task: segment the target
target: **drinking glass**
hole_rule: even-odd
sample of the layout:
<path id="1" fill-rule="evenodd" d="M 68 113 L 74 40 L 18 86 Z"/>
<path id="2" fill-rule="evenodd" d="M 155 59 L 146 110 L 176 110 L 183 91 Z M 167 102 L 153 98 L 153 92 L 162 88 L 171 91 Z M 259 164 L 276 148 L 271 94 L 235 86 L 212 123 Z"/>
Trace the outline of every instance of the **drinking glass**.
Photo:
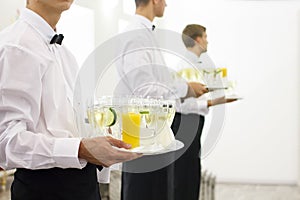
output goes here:
<path id="1" fill-rule="evenodd" d="M 122 108 L 122 139 L 124 142 L 132 145 L 132 148 L 139 147 L 140 145 L 140 133 L 141 119 L 141 115 L 140 113 L 135 111 L 134 106 L 135 105 L 123 105 Z"/>
<path id="2" fill-rule="evenodd" d="M 176 110 L 176 104 L 175 100 L 169 100 L 167 101 L 168 105 L 168 115 L 167 122 L 169 126 L 170 128 L 171 126 L 175 116 Z"/>
<path id="3" fill-rule="evenodd" d="M 87 116 L 88 122 L 90 125 L 93 131 L 98 135 L 105 136 L 109 135 L 119 139 L 120 137 L 120 109 L 118 105 L 113 102 L 114 101 L 113 97 L 105 96 L 103 97 L 97 99 L 97 100 L 90 102 L 88 106 L 87 107 Z"/>

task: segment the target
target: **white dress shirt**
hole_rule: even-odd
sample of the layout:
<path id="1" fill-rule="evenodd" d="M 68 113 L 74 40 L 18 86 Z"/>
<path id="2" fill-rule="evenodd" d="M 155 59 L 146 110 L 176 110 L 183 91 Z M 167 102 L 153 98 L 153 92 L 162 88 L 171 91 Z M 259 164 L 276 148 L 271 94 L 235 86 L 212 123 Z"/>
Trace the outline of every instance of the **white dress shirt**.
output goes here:
<path id="1" fill-rule="evenodd" d="M 118 50 L 119 58 L 116 65 L 119 77 L 119 83 L 115 91 L 115 94 L 122 95 L 140 95 L 145 97 L 148 96 L 161 96 L 167 99 L 178 99 L 186 96 L 188 88 L 187 83 L 181 79 L 174 77 L 165 63 L 161 52 L 158 46 L 154 31 L 152 31 L 152 22 L 143 16 L 139 15 L 134 15 L 132 21 L 122 34 L 120 34 L 120 46 Z"/>
<path id="2" fill-rule="evenodd" d="M 0 167 L 8 169 L 16 168 L 42 169 L 55 167 L 66 168 L 82 168 L 86 165 L 86 161 L 78 159 L 78 152 L 80 140 L 74 119 L 74 115 L 72 105 L 72 93 L 78 68 L 75 60 L 71 53 L 63 46 L 55 44 L 50 45 L 50 41 L 55 32 L 44 19 L 29 9 L 22 10 L 22 12 L 18 21 L 0 33 Z"/>
<path id="3" fill-rule="evenodd" d="M 205 95 L 203 95 L 198 98 L 191 97 L 184 100 L 181 104 L 177 105 L 177 109 L 180 113 L 185 114 L 194 114 L 203 115 L 203 116 L 208 114 L 209 110 L 207 102 Z M 187 50 L 184 57 L 187 60 L 181 60 L 183 61 L 179 62 L 177 66 L 173 66 L 175 71 L 180 71 L 187 68 L 192 68 L 192 67 L 196 68 L 201 69 L 203 68 L 202 64 L 199 60 L 199 57 L 194 53 L 188 50 Z"/>
<path id="4" fill-rule="evenodd" d="M 196 66 L 199 67 L 199 69 L 216 69 L 216 65 L 208 54 L 205 52 L 206 53 L 202 53 L 199 58 L 198 63 L 199 61 L 199 65 Z"/>

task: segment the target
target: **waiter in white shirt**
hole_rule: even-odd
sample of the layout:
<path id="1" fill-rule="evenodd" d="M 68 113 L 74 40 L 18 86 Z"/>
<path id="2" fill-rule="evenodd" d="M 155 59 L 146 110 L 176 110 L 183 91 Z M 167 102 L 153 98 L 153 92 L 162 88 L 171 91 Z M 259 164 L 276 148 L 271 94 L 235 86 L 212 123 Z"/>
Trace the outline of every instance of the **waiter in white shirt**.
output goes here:
<path id="1" fill-rule="evenodd" d="M 128 148 L 131 146 L 113 138 L 99 137 L 88 139 L 81 139 L 74 123 L 74 115 L 72 107 L 73 88 L 78 67 L 73 55 L 62 45 L 63 35 L 56 33 L 56 25 L 63 11 L 68 10 L 74 0 L 27 0 L 27 8 L 22 11 L 19 19 L 12 25 L 0 33 L 0 167 L 6 169 L 17 168 L 11 190 L 11 200 L 43 200 L 47 199 L 82 200 L 99 200 L 100 198 L 96 174 L 96 167 L 101 170 L 101 166 L 106 166 L 140 157 L 140 155 L 116 150 L 113 146 Z"/>
<path id="2" fill-rule="evenodd" d="M 201 148 L 201 135 L 205 120 L 204 115 L 208 114 L 209 107 L 234 101 L 237 99 L 226 99 L 223 97 L 211 100 L 207 100 L 203 97 L 198 98 L 191 97 L 186 99 L 181 103 L 180 108 L 181 108 L 180 113 L 176 113 L 172 126 L 172 130 L 175 132 L 176 138 L 186 143 L 192 139 L 193 141 L 190 146 L 186 146 L 177 153 L 184 153 L 179 159 L 175 161 L 174 180 L 175 185 L 174 192 L 175 192 L 174 199 L 179 200 L 184 199 L 195 200 L 199 200 L 199 193 L 201 178 L 201 161 L 199 155 Z M 207 39 L 206 28 L 197 24 L 190 24 L 185 27 L 182 33 L 182 40 L 187 50 L 184 57 L 185 61 L 180 62 L 173 70 L 180 71 L 186 68 L 191 68 L 195 67 L 199 69 L 203 68 L 199 59 L 201 54 L 207 51 L 208 42 Z M 194 123 L 198 123 L 200 120 L 196 134 L 191 132 L 191 127 Z M 187 132 L 190 135 L 197 135 L 193 138 L 187 136 Z"/>
<path id="3" fill-rule="evenodd" d="M 165 0 L 135 0 L 136 4 L 136 14 L 133 20 L 126 29 L 126 32 L 121 35 L 120 44 L 119 49 L 121 53 L 117 65 L 117 69 L 120 79 L 114 94 L 123 95 L 139 95 L 145 97 L 149 96 L 156 97 L 162 96 L 167 99 L 183 99 L 191 96 L 198 97 L 207 92 L 206 87 L 199 83 L 187 83 L 181 79 L 176 79 L 166 66 L 161 52 L 158 48 L 156 40 L 154 36 L 155 28 L 152 23 L 154 17 L 162 17 L 166 4 Z M 128 162 L 123 165 L 121 198 L 124 200 L 152 200 L 156 199 L 161 200 L 173 199 L 174 192 L 173 189 L 173 166 L 169 166 L 162 168 L 163 163 L 172 162 L 172 157 L 174 160 L 174 155 L 170 154 L 169 155 L 147 156 L 132 162 Z"/>

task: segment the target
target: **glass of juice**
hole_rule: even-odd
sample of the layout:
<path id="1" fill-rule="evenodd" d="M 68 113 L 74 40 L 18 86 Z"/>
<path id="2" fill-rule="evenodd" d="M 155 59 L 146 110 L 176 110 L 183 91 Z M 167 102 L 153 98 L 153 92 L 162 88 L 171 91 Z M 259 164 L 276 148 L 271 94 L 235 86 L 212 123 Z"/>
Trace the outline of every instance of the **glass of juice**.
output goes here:
<path id="1" fill-rule="evenodd" d="M 141 114 L 138 112 L 134 112 L 129 110 L 125 108 L 124 112 L 122 112 L 122 139 L 124 142 L 132 145 L 132 148 L 139 147 L 140 145 L 140 134 L 141 118 Z"/>

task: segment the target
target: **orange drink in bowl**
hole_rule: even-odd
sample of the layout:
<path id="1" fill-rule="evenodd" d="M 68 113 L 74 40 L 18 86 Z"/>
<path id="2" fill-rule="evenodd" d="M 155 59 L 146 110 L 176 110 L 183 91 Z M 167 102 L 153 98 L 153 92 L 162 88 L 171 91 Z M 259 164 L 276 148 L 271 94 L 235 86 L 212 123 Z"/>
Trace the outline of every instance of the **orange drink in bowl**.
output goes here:
<path id="1" fill-rule="evenodd" d="M 132 145 L 132 148 L 139 147 L 140 145 L 140 132 L 141 118 L 141 114 L 139 113 L 130 112 L 126 113 L 122 113 L 122 139 L 124 142 Z"/>

